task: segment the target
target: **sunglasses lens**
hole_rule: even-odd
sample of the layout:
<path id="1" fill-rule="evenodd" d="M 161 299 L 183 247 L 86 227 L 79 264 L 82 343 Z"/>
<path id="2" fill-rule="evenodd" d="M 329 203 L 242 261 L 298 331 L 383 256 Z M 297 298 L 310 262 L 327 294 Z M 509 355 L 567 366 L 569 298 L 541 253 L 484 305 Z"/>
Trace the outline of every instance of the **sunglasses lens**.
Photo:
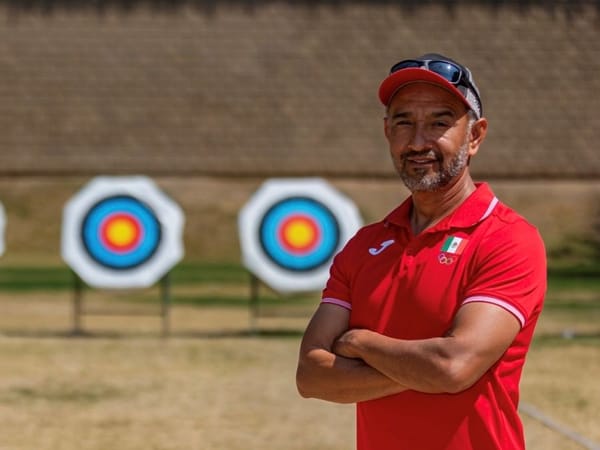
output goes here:
<path id="1" fill-rule="evenodd" d="M 461 69 L 453 64 L 447 62 L 441 61 L 433 61 L 429 63 L 429 70 L 430 70 L 445 78 L 445 79 L 454 84 L 458 83 L 460 79 L 461 75 Z"/>
<path id="2" fill-rule="evenodd" d="M 422 66 L 423 64 L 422 62 L 410 60 L 405 60 L 396 64 L 390 69 L 390 73 L 393 73 L 399 70 L 405 69 L 408 68 L 417 68 Z"/>

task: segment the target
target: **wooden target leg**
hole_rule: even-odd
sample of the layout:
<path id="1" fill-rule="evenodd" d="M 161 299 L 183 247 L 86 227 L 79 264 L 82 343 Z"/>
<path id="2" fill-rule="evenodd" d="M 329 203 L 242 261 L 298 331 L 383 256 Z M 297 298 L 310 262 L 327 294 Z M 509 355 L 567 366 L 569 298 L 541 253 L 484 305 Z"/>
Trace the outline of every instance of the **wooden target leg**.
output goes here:
<path id="1" fill-rule="evenodd" d="M 168 273 L 162 278 L 161 283 L 161 306 L 162 328 L 162 337 L 168 337 L 170 333 L 170 305 L 171 301 L 170 294 L 171 289 L 170 272 L 166 272 Z"/>
<path id="2" fill-rule="evenodd" d="M 72 335 L 79 336 L 83 334 L 82 324 L 83 306 L 83 282 L 79 276 L 74 272 L 72 272 L 74 279 L 74 285 L 73 308 L 73 324 Z"/>
<path id="3" fill-rule="evenodd" d="M 251 273 L 250 276 L 250 315 L 250 331 L 252 334 L 256 334 L 258 330 L 258 324 L 257 324 L 259 313 L 259 279 L 255 275 Z"/>

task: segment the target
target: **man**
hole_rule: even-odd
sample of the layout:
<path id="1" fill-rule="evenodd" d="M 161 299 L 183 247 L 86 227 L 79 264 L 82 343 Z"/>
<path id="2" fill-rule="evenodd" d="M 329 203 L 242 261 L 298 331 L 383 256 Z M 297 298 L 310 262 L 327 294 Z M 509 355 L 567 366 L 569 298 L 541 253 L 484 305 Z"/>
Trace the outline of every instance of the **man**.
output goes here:
<path id="1" fill-rule="evenodd" d="M 379 97 L 386 109 L 384 128 L 393 164 L 412 195 L 382 221 L 362 228 L 335 258 L 321 304 L 310 321 L 301 344 L 296 383 L 302 396 L 343 403 L 357 403 L 357 450 L 524 449 L 523 428 L 517 413 L 520 375 L 546 291 L 546 263 L 543 243 L 535 228 L 497 199 L 487 184 L 474 182 L 469 172 L 469 159 L 476 155 L 487 133 L 488 123 L 483 116 L 480 96 L 469 69 L 444 56 L 430 54 L 396 64 L 379 88 Z"/>

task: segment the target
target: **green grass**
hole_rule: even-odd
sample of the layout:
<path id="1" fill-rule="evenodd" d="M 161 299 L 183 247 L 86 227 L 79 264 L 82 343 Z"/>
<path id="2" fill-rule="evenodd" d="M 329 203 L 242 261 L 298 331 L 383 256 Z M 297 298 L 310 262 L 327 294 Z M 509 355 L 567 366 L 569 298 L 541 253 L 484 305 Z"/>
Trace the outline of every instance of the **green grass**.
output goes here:
<path id="1" fill-rule="evenodd" d="M 172 286 L 195 286 L 199 287 L 219 285 L 238 288 L 239 295 L 218 294 L 210 293 L 204 294 L 176 295 L 176 300 L 183 304 L 234 306 L 248 301 L 252 276 L 248 271 L 239 264 L 227 263 L 197 262 L 185 262 L 176 266 L 169 274 Z M 76 279 L 73 271 L 67 266 L 16 266 L 0 268 L 0 290 L 5 292 L 50 291 L 72 290 Z M 282 297 L 261 283 L 259 288 L 260 302 L 271 303 L 279 302 Z M 286 300 L 303 302 L 308 296 L 294 294 L 285 296 Z M 142 299 L 148 296 L 140 289 L 138 294 L 128 295 L 132 299 Z"/>
<path id="2" fill-rule="evenodd" d="M 223 262 L 185 262 L 176 266 L 170 273 L 173 303 L 206 307 L 217 306 L 224 307 L 247 307 L 250 296 L 251 275 L 239 264 Z M 571 266 L 557 265 L 549 269 L 548 290 L 546 310 L 562 310 L 585 313 L 600 313 L 600 263 Z M 48 291 L 68 291 L 73 289 L 75 281 L 75 274 L 66 266 L 0 267 L 0 291 L 9 292 Z M 282 297 L 261 283 L 259 293 L 261 306 L 279 305 L 283 302 L 298 305 L 314 305 L 315 294 L 298 294 Z M 130 299 L 138 301 L 154 301 L 155 295 L 150 295 L 142 290 L 129 296 Z M 197 288 L 191 292 L 179 293 L 176 288 L 180 286 L 191 286 Z M 202 291 L 209 286 L 221 286 L 228 288 L 220 292 L 214 290 Z"/>
<path id="3" fill-rule="evenodd" d="M 571 266 L 556 268 L 550 268 L 548 272 L 548 291 L 545 304 L 545 309 L 551 311 L 562 311 L 575 313 L 590 314 L 597 315 L 600 319 L 600 264 L 589 264 L 585 266 Z"/>
<path id="4" fill-rule="evenodd" d="M 74 274 L 68 266 L 32 266 L 24 266 L 4 267 L 0 268 L 0 290 L 8 291 L 35 290 L 39 289 L 50 290 L 71 289 L 74 281 Z M 172 284 L 233 283 L 238 284 L 249 283 L 250 274 L 239 264 L 224 262 L 199 262 L 195 261 L 178 264 L 170 273 Z M 551 266 L 548 271 L 550 290 L 570 289 L 574 288 L 600 291 L 600 262 L 585 265 L 567 266 Z"/>
<path id="5" fill-rule="evenodd" d="M 7 291 L 56 290 L 63 290 L 72 288 L 74 281 L 74 276 L 71 270 L 67 267 L 38 267 L 34 266 L 28 267 L 4 267 L 0 268 L 0 290 Z"/>
<path id="6" fill-rule="evenodd" d="M 563 265 L 559 263 L 554 265 L 550 265 L 548 272 L 548 283 L 549 291 L 578 289 L 587 290 L 594 290 L 600 294 L 600 261 L 596 261 L 585 264 L 569 265 Z"/>
<path id="7" fill-rule="evenodd" d="M 75 281 L 75 275 L 68 266 L 37 266 L 26 266 L 4 267 L 0 268 L 0 291 L 61 290 L 72 289 Z M 195 263 L 183 263 L 176 266 L 170 273 L 172 284 L 226 283 L 249 283 L 250 275 L 242 266 L 229 263 Z"/>
<path id="8" fill-rule="evenodd" d="M 171 274 L 173 283 L 193 284 L 202 283 L 248 283 L 251 275 L 241 265 L 232 263 L 196 262 L 185 262 L 178 265 L 173 269 Z"/>
<path id="9" fill-rule="evenodd" d="M 584 345 L 597 347 L 600 343 L 600 331 L 599 333 L 587 334 L 577 334 L 570 337 L 567 337 L 561 334 L 540 334 L 536 335 L 532 343 L 532 347 L 562 347 L 566 348 Z"/>

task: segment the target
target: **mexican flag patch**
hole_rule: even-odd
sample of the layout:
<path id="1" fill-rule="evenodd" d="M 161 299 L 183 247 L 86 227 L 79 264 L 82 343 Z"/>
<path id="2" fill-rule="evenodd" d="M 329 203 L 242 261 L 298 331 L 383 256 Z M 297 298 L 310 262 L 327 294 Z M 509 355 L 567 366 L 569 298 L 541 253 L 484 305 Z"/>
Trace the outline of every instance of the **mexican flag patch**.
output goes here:
<path id="1" fill-rule="evenodd" d="M 453 236 L 449 236 L 444 243 L 441 250 L 442 252 L 459 255 L 461 254 L 468 243 L 468 240 L 463 238 Z"/>

